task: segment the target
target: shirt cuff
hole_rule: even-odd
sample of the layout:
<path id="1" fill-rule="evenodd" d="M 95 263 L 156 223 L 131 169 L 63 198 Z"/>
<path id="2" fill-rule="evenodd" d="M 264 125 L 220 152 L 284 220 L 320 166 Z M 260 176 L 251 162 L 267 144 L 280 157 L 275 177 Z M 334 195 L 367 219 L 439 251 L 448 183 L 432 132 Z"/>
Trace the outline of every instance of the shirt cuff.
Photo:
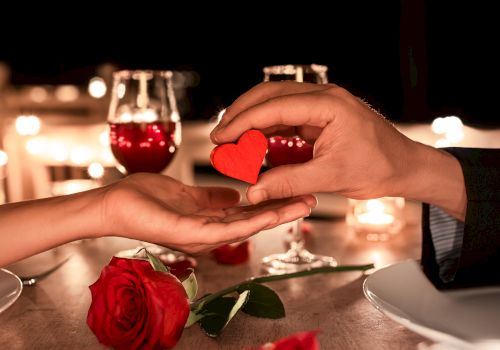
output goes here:
<path id="1" fill-rule="evenodd" d="M 436 261 L 439 267 L 439 275 L 442 281 L 446 283 L 454 280 L 458 267 L 463 242 L 464 228 L 464 223 L 456 219 L 448 214 L 440 208 L 430 205 L 429 216 L 430 230 L 436 256 Z"/>

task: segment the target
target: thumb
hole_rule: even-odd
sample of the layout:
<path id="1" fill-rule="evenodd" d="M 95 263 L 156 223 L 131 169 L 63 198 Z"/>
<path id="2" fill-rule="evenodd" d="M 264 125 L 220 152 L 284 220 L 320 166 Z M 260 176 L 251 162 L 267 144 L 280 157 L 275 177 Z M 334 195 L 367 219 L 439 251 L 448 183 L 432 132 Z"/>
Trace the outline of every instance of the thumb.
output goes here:
<path id="1" fill-rule="evenodd" d="M 262 174 L 255 185 L 249 187 L 246 195 L 249 203 L 256 204 L 266 200 L 293 197 L 306 194 L 310 194 L 316 190 L 315 182 L 310 177 L 318 172 L 314 170 L 314 162 L 310 161 L 305 163 L 280 166 L 271 169 Z"/>

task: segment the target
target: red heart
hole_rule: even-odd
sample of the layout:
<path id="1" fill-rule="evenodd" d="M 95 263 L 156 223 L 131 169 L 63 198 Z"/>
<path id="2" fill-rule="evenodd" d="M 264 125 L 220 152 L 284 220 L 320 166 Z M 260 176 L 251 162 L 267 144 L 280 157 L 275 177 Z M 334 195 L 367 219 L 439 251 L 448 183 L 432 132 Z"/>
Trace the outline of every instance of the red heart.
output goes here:
<path id="1" fill-rule="evenodd" d="M 249 183 L 256 184 L 260 169 L 268 147 L 268 143 L 267 139 L 260 131 L 254 130 L 249 130 L 242 135 L 236 144 L 223 144 L 213 149 L 210 157 L 213 167 L 223 174 Z"/>

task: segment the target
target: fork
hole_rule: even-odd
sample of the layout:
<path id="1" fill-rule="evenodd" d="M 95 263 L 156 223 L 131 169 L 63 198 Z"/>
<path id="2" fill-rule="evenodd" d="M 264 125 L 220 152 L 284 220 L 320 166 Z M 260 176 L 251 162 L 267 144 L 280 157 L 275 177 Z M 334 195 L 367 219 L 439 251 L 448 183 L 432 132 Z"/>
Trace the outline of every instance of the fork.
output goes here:
<path id="1" fill-rule="evenodd" d="M 57 270 L 67 262 L 71 257 L 71 255 L 64 259 L 59 262 L 55 265 L 49 269 L 41 273 L 29 276 L 19 276 L 24 286 L 31 286 L 35 285 L 38 281 L 42 280 Z"/>

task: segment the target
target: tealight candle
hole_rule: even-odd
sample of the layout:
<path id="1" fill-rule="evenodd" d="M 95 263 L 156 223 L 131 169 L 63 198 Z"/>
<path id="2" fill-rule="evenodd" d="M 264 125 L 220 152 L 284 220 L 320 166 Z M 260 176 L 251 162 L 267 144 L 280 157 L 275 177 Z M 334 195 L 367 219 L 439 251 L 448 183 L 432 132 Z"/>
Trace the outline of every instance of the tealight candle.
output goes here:
<path id="1" fill-rule="evenodd" d="M 389 239 L 390 235 L 398 233 L 404 223 L 402 212 L 404 205 L 404 198 L 385 197 L 383 198 L 364 200 L 349 200 L 349 209 L 346 218 L 346 222 L 350 231 L 358 234 L 365 235 L 366 239 L 373 241 L 383 241 Z"/>
<path id="2" fill-rule="evenodd" d="M 368 200 L 366 204 L 366 212 L 360 213 L 357 217 L 358 221 L 362 224 L 383 225 L 388 225 L 394 223 L 394 216 L 386 213 L 384 211 L 385 208 L 383 203 L 380 200 L 374 199 L 372 200 Z"/>

